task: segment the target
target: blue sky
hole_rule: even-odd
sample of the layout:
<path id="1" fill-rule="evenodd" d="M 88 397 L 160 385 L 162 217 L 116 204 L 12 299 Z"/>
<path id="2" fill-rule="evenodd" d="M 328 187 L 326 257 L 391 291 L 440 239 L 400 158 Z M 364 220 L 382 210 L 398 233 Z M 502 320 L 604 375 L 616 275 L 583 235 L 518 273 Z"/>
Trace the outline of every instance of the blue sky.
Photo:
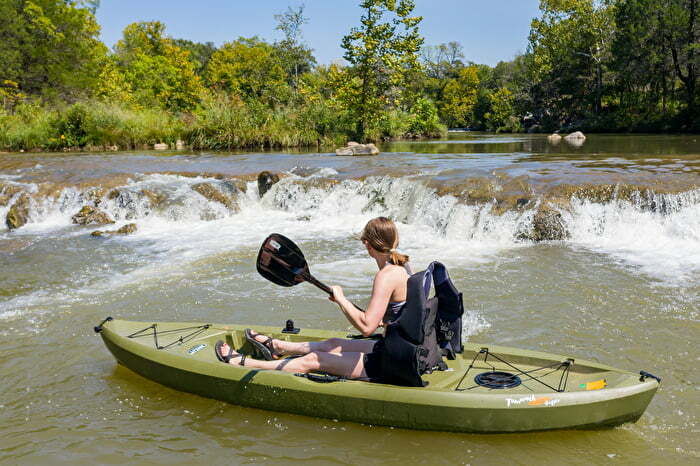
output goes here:
<path id="1" fill-rule="evenodd" d="M 284 12 L 289 5 L 295 7 L 302 3 L 306 5 L 305 14 L 310 20 L 304 27 L 304 41 L 313 49 L 319 63 L 327 64 L 342 57 L 343 52 L 339 45 L 342 37 L 354 26 L 358 25 L 361 12 L 357 0 L 217 0 L 102 0 L 97 16 L 102 28 L 102 39 L 110 48 L 120 38 L 123 28 L 131 22 L 158 20 L 166 24 L 169 36 L 202 42 L 211 41 L 218 45 L 242 36 L 248 37 L 256 35 L 271 41 L 281 38 L 275 27 L 274 14 Z M 526 51 L 530 20 L 538 14 L 538 0 L 417 0 L 415 13 L 425 17 L 420 27 L 427 46 L 456 40 L 463 45 L 467 60 L 493 65 L 502 60 L 511 60 L 515 54 Z"/>

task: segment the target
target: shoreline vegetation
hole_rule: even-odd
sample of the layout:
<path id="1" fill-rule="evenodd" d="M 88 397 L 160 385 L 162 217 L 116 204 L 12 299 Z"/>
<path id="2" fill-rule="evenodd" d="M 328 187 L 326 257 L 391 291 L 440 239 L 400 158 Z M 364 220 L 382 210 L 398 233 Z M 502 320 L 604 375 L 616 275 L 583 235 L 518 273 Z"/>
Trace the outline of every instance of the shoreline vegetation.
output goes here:
<path id="1" fill-rule="evenodd" d="M 268 149 L 339 146 L 352 139 L 362 142 L 444 136 L 448 127 L 504 132 L 700 132 L 699 88 L 700 61 L 697 0 L 541 0 L 541 16 L 532 20 L 527 52 L 493 67 L 469 62 L 458 42 L 428 46 L 418 30 L 423 17 L 413 15 L 414 1 L 361 0 L 362 20 L 342 40 L 344 64 L 318 65 L 310 47 L 303 41 L 304 7 L 290 8 L 275 17 L 281 39 L 271 43 L 257 37 L 233 39 L 219 46 L 168 37 L 164 24 L 157 21 L 129 24 L 112 51 L 98 39 L 100 27 L 95 18 L 98 1 L 0 0 L 2 40 L 0 55 L 0 151 L 127 150 L 162 144 L 187 146 L 194 150 Z"/>

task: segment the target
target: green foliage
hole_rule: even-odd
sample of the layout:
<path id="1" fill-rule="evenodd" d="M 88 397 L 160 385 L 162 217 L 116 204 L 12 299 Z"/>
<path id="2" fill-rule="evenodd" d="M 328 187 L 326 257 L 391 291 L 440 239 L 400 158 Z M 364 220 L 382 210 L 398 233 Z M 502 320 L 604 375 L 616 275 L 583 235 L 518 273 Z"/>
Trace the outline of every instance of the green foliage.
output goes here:
<path id="1" fill-rule="evenodd" d="M 55 113 L 46 111 L 39 105 L 32 103 L 21 103 L 16 106 L 13 115 L 0 115 L 0 147 L 4 150 L 27 150 L 45 147 L 49 141 L 57 136 L 53 125 L 55 117 Z"/>
<path id="2" fill-rule="evenodd" d="M 18 83 L 10 80 L 4 80 L 0 82 L 0 110 L 3 111 L 8 112 L 12 111 L 17 103 L 22 100 L 25 96 L 19 89 Z"/>
<path id="3" fill-rule="evenodd" d="M 301 28 L 310 19 L 304 16 L 304 5 L 300 5 L 297 9 L 290 7 L 282 14 L 273 16 L 278 22 L 276 29 L 280 31 L 284 34 L 284 40 L 274 44 L 283 67 L 289 78 L 288 82 L 296 91 L 299 84 L 299 76 L 310 71 L 316 62 L 311 50 L 301 42 L 302 38 L 302 33 Z"/>
<path id="4" fill-rule="evenodd" d="M 229 149 L 244 147 L 263 148 L 307 146 L 327 143 L 333 140 L 332 116 L 323 114 L 323 110 L 315 105 L 302 109 L 284 108 L 272 108 L 255 100 L 247 102 L 237 97 L 226 94 L 216 94 L 205 99 L 196 115 L 197 119 L 187 138 L 194 148 Z"/>
<path id="5" fill-rule="evenodd" d="M 111 54 L 97 38 L 100 32 L 94 14 L 98 0 L 0 0 L 0 150 L 65 150 L 117 145 L 123 149 L 184 138 L 198 148 L 210 148 L 319 146 L 353 139 L 362 141 L 443 135 L 446 125 L 498 131 L 549 130 L 622 131 L 700 131 L 700 61 L 699 0 L 540 0 L 541 15 L 532 21 L 527 53 L 493 67 L 468 62 L 458 42 L 423 47 L 413 0 L 360 0 L 361 23 L 341 40 L 348 65 L 317 66 L 311 49 L 303 42 L 304 7 L 290 8 L 275 17 L 282 39 L 272 44 L 256 37 L 234 40 L 217 49 L 212 42 L 201 43 L 167 37 L 164 24 L 156 21 L 129 24 Z"/>
<path id="6" fill-rule="evenodd" d="M 486 125 L 489 130 L 499 132 L 518 132 L 522 130 L 519 120 L 514 114 L 514 100 L 512 92 L 505 88 L 501 88 L 496 91 L 488 95 L 490 110 L 485 115 Z"/>
<path id="7" fill-rule="evenodd" d="M 597 112 L 601 110 L 606 65 L 609 60 L 614 30 L 613 8 L 610 0 L 541 0 L 540 5 L 543 17 L 532 20 L 530 38 L 533 72 L 538 76 L 539 92 L 545 104 L 560 114 L 564 121 L 566 112 L 577 117 L 588 112 Z"/>
<path id="8" fill-rule="evenodd" d="M 465 127 L 470 126 L 473 121 L 473 111 L 477 101 L 478 88 L 480 83 L 476 66 L 471 66 L 460 69 L 456 77 L 446 81 L 443 93 L 443 99 L 441 105 L 441 112 L 444 120 L 450 127 Z"/>
<path id="9" fill-rule="evenodd" d="M 410 112 L 411 117 L 410 124 L 408 128 L 408 133 L 418 136 L 440 137 L 446 133 L 446 127 L 440 121 L 437 108 L 431 100 L 424 97 L 420 97 L 414 103 Z M 403 137 L 403 134 L 398 135 Z"/>
<path id="10" fill-rule="evenodd" d="M 159 22 L 141 22 L 129 24 L 124 30 L 123 37 L 115 46 L 115 57 L 117 66 L 123 77 L 125 87 L 118 91 L 117 78 L 113 79 L 106 87 L 102 87 L 99 91 L 100 95 L 130 94 L 133 90 L 135 102 L 143 106 L 159 107 L 175 111 L 189 111 L 195 108 L 204 89 L 193 63 L 189 58 L 189 52 L 177 47 L 173 41 L 165 36 L 165 26 Z"/>
<path id="11" fill-rule="evenodd" d="M 290 93 L 286 80 L 285 71 L 274 48 L 269 44 L 257 38 L 240 38 L 234 42 L 226 43 L 213 54 L 208 66 L 207 75 L 208 81 L 215 90 L 228 93 L 246 100 L 259 100 L 268 105 L 280 104 L 288 100 Z"/>
<path id="12" fill-rule="evenodd" d="M 213 42 L 200 43 L 184 39 L 173 39 L 173 44 L 183 50 L 189 52 L 188 57 L 193 64 L 195 72 L 199 77 L 203 76 L 212 55 L 217 49 Z"/>
<path id="13" fill-rule="evenodd" d="M 4 150 L 29 150 L 33 149 L 56 150 L 85 147 L 99 147 L 118 145 L 122 150 L 160 142 L 173 143 L 185 134 L 185 126 L 183 121 L 162 110 L 144 109 L 136 110 L 118 105 L 99 102 L 86 102 L 73 105 L 61 110 L 48 110 L 38 105 L 26 103 L 18 105 L 13 115 L 0 116 L 0 148 Z"/>
<path id="14" fill-rule="evenodd" d="M 417 54 L 424 40 L 417 30 L 422 17 L 412 15 L 415 4 L 410 0 L 363 0 L 359 5 L 364 11 L 361 21 L 361 27 L 351 29 L 350 33 L 342 38 L 341 46 L 345 51 L 344 57 L 352 66 L 344 71 L 338 96 L 357 123 L 355 135 L 360 140 L 367 139 L 369 134 L 377 134 L 377 129 L 383 113 L 387 110 L 401 106 L 403 94 L 411 77 L 420 67 Z M 385 21 L 383 16 L 392 14 L 391 20 Z"/>
<path id="15" fill-rule="evenodd" d="M 563 127 L 611 131 L 666 131 L 671 129 L 692 130 L 697 113 L 698 89 L 697 81 L 700 70 L 700 26 L 698 22 L 699 0 L 541 0 L 542 17 L 533 20 L 530 38 L 530 52 L 525 61 L 531 85 L 522 87 L 529 93 L 526 99 L 516 96 L 516 101 L 525 102 L 544 128 L 557 129 Z"/>
<path id="16" fill-rule="evenodd" d="M 98 39 L 100 29 L 91 9 L 72 2 L 52 0 L 0 0 L 0 74 L 0 78 L 17 83 L 20 91 L 26 94 L 40 95 L 47 99 L 71 101 L 88 96 L 96 84 L 96 73 L 91 73 L 108 50 Z"/>

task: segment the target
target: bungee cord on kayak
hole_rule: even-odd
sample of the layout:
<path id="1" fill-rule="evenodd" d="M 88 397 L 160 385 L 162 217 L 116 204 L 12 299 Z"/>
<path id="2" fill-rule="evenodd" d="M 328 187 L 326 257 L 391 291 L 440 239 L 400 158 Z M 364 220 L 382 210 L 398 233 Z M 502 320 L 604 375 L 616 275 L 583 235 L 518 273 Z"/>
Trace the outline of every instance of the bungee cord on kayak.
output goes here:
<path id="1" fill-rule="evenodd" d="M 137 331 L 127 336 L 127 338 L 135 338 L 149 336 L 153 336 L 155 348 L 159 350 L 167 349 L 177 344 L 183 344 L 191 340 L 203 332 L 211 327 L 211 324 L 205 324 L 198 326 L 192 326 L 175 329 L 172 329 L 164 331 L 158 331 L 156 322 L 155 323 L 145 328 Z M 158 340 L 158 336 L 169 335 L 187 330 L 191 330 L 195 329 L 187 335 L 182 335 L 178 337 L 173 341 L 164 346 L 159 345 Z M 150 329 L 151 333 L 147 333 Z"/>
<path id="2" fill-rule="evenodd" d="M 570 369 L 574 362 L 574 359 L 569 358 L 562 362 L 558 362 L 528 370 L 524 370 L 511 363 L 484 347 L 475 355 L 467 369 L 454 390 L 459 391 L 470 390 L 480 386 L 493 389 L 497 389 L 512 388 L 522 384 L 527 387 L 523 382 L 533 380 L 545 386 L 555 392 L 565 392 L 567 384 Z M 473 367 L 480 354 L 484 354 L 484 364 L 488 364 L 486 359 L 490 356 L 505 364 L 509 367 L 517 372 L 517 374 L 510 374 L 506 372 L 498 371 L 490 364 L 491 372 L 480 373 L 475 378 L 476 384 L 467 388 L 460 388 L 463 382 Z M 563 369 L 559 382 L 557 389 L 542 380 L 541 379 L 559 370 Z M 548 369 L 552 369 L 551 371 L 535 376 L 531 374 Z M 524 380 L 519 376 L 527 376 L 528 378 Z"/>

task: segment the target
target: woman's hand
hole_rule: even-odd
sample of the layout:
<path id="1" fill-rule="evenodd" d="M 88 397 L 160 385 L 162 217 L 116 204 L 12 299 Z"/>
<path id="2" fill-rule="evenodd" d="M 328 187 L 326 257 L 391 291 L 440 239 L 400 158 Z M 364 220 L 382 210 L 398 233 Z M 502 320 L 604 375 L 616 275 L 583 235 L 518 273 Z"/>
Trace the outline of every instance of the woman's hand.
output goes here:
<path id="1" fill-rule="evenodd" d="M 332 294 L 333 292 L 332 296 L 329 296 L 329 300 L 338 304 L 345 300 L 344 292 L 343 291 L 342 287 L 338 286 L 331 286 Z"/>

